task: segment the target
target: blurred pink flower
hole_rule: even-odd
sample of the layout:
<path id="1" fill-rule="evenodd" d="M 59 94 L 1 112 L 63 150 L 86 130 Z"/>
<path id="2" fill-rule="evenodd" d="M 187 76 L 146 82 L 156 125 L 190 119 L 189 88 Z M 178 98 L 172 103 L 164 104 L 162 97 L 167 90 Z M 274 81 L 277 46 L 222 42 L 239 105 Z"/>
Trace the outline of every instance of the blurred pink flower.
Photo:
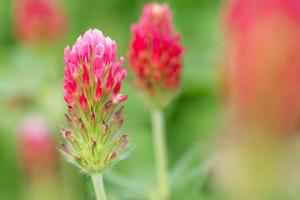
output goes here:
<path id="1" fill-rule="evenodd" d="M 57 39 L 63 35 L 66 29 L 67 24 L 67 20 L 65 14 L 62 9 L 55 0 L 15 0 L 13 10 L 13 15 L 14 29 L 16 37 L 20 40 L 26 42 L 44 42 L 50 40 Z"/>
<path id="2" fill-rule="evenodd" d="M 242 123 L 250 124 L 262 128 L 266 128 L 272 133 L 277 132 L 287 134 L 293 132 L 298 125 L 300 117 L 300 58 L 299 54 L 300 50 L 300 1 L 296 0 L 231 0 L 228 5 L 226 15 L 226 28 L 228 35 L 229 75 L 230 101 L 235 113 L 237 113 L 236 118 Z"/>
<path id="3" fill-rule="evenodd" d="M 63 145 L 63 149 L 68 157 L 85 171 L 91 173 L 101 172 L 117 160 L 126 148 L 128 140 L 126 135 L 122 135 L 117 131 L 123 123 L 122 107 L 118 108 L 118 105 L 127 99 L 127 95 L 120 94 L 121 84 L 122 80 L 126 77 L 127 73 L 122 67 L 124 60 L 122 56 L 118 62 L 116 59 L 116 51 L 117 47 L 116 42 L 105 36 L 98 29 L 89 29 L 83 36 L 78 38 L 72 48 L 68 47 L 65 50 L 65 66 L 64 95 L 65 100 L 69 108 L 69 112 L 66 116 L 68 124 L 67 129 L 61 129 L 63 137 L 68 141 L 67 145 Z"/>
<path id="4" fill-rule="evenodd" d="M 54 171 L 57 169 L 58 159 L 56 151 L 56 145 L 54 136 L 47 122 L 44 118 L 36 116 L 26 118 L 21 126 L 19 140 L 19 151 L 21 159 L 21 163 L 26 175 L 32 176 L 36 174 L 40 175 L 42 173 L 46 174 Z"/>
<path id="5" fill-rule="evenodd" d="M 132 35 L 132 39 L 130 43 L 129 60 L 131 68 L 137 79 L 136 82 L 137 87 L 143 89 L 151 95 L 156 95 L 160 92 L 172 91 L 176 91 L 179 87 L 181 71 L 181 65 L 183 49 L 182 45 L 180 43 L 180 36 L 174 29 L 169 7 L 166 4 L 150 3 L 145 6 L 142 15 L 138 22 L 132 25 L 131 29 Z"/>

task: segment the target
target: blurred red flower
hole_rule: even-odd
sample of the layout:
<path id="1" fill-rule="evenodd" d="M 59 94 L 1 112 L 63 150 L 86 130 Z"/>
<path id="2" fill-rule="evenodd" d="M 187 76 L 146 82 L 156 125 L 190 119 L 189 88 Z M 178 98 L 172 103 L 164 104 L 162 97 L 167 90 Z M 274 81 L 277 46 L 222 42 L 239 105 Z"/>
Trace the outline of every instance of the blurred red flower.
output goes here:
<path id="1" fill-rule="evenodd" d="M 54 0 L 15 0 L 13 10 L 13 19 L 15 35 L 19 40 L 27 42 L 44 42 L 50 40 L 57 39 L 63 35 L 66 29 L 67 23 L 67 19 L 60 5 Z"/>
<path id="2" fill-rule="evenodd" d="M 23 168 L 26 175 L 31 176 L 43 174 L 51 173 L 57 169 L 58 160 L 56 148 L 56 144 L 54 136 L 47 122 L 44 118 L 35 116 L 33 117 L 27 117 L 24 121 L 21 126 L 19 138 L 19 151 L 21 159 L 21 164 Z"/>
<path id="3" fill-rule="evenodd" d="M 270 130 L 269 132 L 278 132 L 287 134 L 293 132 L 298 125 L 300 117 L 300 58 L 299 54 L 300 50 L 300 1 L 296 0 L 231 0 L 228 5 L 226 15 L 226 28 L 228 35 L 229 75 L 230 101 L 237 119 L 242 123 Z"/>

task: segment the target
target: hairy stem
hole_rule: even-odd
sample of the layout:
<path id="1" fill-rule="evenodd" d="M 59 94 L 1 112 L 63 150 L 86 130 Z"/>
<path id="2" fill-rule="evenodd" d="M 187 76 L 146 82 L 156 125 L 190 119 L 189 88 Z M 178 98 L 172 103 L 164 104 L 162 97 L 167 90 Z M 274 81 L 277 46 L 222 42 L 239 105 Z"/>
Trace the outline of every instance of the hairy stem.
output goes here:
<path id="1" fill-rule="evenodd" d="M 103 176 L 100 172 L 99 174 L 92 174 L 91 176 L 95 192 L 96 195 L 96 199 L 99 200 L 107 200 L 103 182 Z"/>

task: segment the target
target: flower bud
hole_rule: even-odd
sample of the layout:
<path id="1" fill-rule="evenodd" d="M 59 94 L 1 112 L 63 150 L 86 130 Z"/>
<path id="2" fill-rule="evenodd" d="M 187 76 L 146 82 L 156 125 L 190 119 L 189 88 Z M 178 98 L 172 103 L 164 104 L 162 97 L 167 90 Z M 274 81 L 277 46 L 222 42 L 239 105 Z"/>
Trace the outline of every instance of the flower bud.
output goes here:
<path id="1" fill-rule="evenodd" d="M 181 69 L 181 60 L 183 49 L 180 43 L 180 35 L 174 30 L 170 10 L 166 4 L 150 3 L 145 6 L 141 17 L 138 22 L 132 25 L 131 29 L 132 35 L 132 39 L 130 43 L 129 60 L 131 69 L 135 76 L 136 76 L 135 85 L 145 93 L 155 107 L 163 107 L 168 104 L 172 96 L 179 88 Z"/>

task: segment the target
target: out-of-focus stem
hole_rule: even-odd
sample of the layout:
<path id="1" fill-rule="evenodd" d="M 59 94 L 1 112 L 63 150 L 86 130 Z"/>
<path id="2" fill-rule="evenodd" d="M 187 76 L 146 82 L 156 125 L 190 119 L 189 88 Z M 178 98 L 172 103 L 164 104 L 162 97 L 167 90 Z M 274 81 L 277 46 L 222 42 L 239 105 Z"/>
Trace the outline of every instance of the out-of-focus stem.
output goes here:
<path id="1" fill-rule="evenodd" d="M 160 110 L 154 110 L 152 113 L 152 121 L 154 150 L 155 154 L 156 168 L 157 177 L 159 193 L 159 199 L 169 199 L 170 195 L 169 183 L 168 178 L 167 156 L 166 150 L 165 129 L 164 119 L 163 112 Z"/>
<path id="2" fill-rule="evenodd" d="M 91 176 L 95 192 L 96 195 L 96 199 L 99 200 L 107 200 L 103 182 L 103 176 L 100 172 L 99 174 L 92 174 Z"/>

